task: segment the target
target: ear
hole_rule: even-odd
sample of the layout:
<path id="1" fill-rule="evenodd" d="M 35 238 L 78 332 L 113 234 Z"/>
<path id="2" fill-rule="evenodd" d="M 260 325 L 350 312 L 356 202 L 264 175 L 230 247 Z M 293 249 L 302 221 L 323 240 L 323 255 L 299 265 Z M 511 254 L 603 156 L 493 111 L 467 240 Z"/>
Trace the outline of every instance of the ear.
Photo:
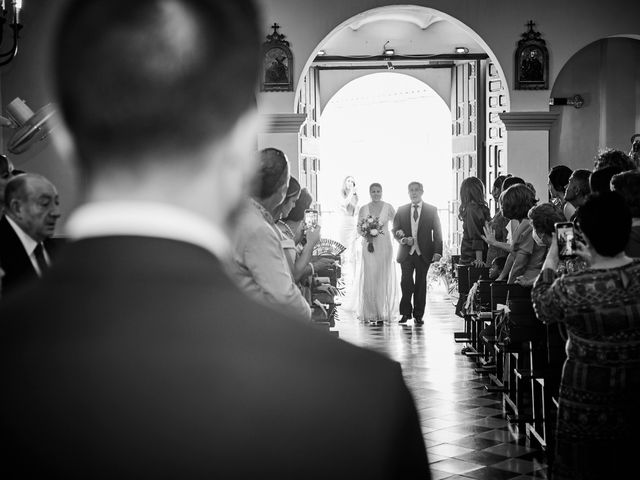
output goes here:
<path id="1" fill-rule="evenodd" d="M 22 203 L 19 199 L 15 198 L 13 198 L 8 206 L 8 210 L 17 218 L 21 218 L 22 214 Z"/>

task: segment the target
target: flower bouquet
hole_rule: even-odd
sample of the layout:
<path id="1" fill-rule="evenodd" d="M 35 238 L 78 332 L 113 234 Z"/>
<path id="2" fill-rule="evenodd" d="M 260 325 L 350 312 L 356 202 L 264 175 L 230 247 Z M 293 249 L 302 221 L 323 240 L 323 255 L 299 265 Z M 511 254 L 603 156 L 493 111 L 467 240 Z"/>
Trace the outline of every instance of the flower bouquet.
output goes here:
<path id="1" fill-rule="evenodd" d="M 380 222 L 378 217 L 373 217 L 372 215 L 368 215 L 368 216 L 360 220 L 358 224 L 358 230 L 359 234 L 367 239 L 368 244 L 367 248 L 369 252 L 374 252 L 373 242 L 373 238 L 383 234 L 382 224 Z"/>

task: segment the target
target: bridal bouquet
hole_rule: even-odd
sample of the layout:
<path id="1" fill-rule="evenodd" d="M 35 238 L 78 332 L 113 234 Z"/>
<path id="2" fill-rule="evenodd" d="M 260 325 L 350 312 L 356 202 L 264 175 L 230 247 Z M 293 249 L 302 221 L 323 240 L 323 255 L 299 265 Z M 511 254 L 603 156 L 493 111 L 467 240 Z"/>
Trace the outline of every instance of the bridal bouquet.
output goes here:
<path id="1" fill-rule="evenodd" d="M 383 227 L 378 218 L 371 215 L 368 216 L 360 220 L 358 224 L 358 230 L 361 236 L 366 237 L 368 244 L 368 252 L 374 252 L 373 242 L 372 244 L 373 238 L 383 234 Z"/>

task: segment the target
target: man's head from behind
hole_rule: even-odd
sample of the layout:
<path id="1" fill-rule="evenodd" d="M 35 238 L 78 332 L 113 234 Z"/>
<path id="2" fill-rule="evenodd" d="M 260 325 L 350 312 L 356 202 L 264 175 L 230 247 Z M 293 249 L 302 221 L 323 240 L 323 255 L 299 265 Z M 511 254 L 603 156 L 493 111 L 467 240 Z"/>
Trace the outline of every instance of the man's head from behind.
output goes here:
<path id="1" fill-rule="evenodd" d="M 285 154 L 281 150 L 274 148 L 265 148 L 259 152 L 259 166 L 258 171 L 254 179 L 254 184 L 253 188 L 254 196 L 269 211 L 273 210 L 282 203 L 286 195 L 290 177 L 288 160 Z"/>
<path id="2" fill-rule="evenodd" d="M 56 223 L 60 215 L 58 192 L 52 183 L 42 176 L 35 174 L 27 173 L 15 177 L 8 182 L 5 192 L 6 214 L 26 233 L 38 243 L 54 235 Z"/>
<path id="3" fill-rule="evenodd" d="M 90 182 L 101 173 L 115 171 L 134 172 L 150 165 L 155 167 L 180 160 L 181 171 L 194 171 L 197 155 L 226 139 L 246 113 L 254 111 L 254 93 L 258 75 L 260 36 L 255 8 L 250 0 L 117 0 L 103 1 L 71 0 L 62 15 L 53 44 L 54 85 L 63 116 L 77 150 L 79 166 Z"/>

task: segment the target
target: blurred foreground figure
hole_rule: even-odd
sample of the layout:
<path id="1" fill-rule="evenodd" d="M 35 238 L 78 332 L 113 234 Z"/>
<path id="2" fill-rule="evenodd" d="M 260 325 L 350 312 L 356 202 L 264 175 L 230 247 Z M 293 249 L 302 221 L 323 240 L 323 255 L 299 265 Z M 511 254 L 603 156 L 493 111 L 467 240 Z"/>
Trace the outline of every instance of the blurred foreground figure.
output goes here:
<path id="1" fill-rule="evenodd" d="M 240 200 L 245 197 L 255 160 L 256 116 L 253 105 L 258 74 L 260 35 L 252 2 L 219 0 L 69 1 L 52 43 L 56 98 L 74 144 L 85 201 L 67 222 L 72 241 L 44 279 L 28 291 L 16 294 L 0 307 L 0 439 L 0 475 L 4 478 L 124 479 L 129 478 L 428 478 L 429 470 L 415 407 L 397 364 L 373 352 L 362 350 L 250 300 L 227 278 L 222 265 L 228 258 L 227 231 Z"/>

